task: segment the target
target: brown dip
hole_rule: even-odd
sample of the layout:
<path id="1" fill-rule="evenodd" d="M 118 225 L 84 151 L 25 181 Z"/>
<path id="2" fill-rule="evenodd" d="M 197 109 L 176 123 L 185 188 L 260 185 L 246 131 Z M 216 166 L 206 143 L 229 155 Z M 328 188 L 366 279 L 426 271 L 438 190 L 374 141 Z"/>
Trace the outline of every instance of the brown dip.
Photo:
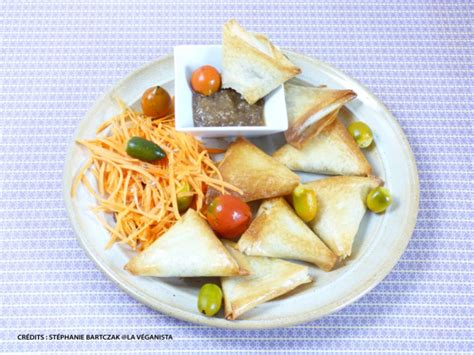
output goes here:
<path id="1" fill-rule="evenodd" d="M 265 124 L 263 117 L 264 100 L 260 100 L 252 105 L 248 104 L 239 93 L 231 89 L 222 89 L 217 92 L 209 96 L 193 93 L 193 118 L 195 127 L 211 127 L 234 126 L 264 126 Z"/>

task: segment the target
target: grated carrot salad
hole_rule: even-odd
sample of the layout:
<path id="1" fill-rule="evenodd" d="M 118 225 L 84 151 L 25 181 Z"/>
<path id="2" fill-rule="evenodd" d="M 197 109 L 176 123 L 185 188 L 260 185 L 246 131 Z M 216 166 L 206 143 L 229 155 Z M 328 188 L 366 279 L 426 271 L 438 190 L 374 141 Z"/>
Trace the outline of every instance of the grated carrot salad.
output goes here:
<path id="1" fill-rule="evenodd" d="M 122 112 L 104 123 L 97 130 L 97 137 L 93 140 L 78 140 L 77 142 L 86 148 L 90 154 L 90 158 L 83 166 L 75 177 L 71 189 L 71 194 L 74 199 L 80 182 L 95 197 L 97 204 L 93 209 L 99 221 L 109 232 L 111 237 L 105 248 L 111 247 L 115 242 L 127 243 L 134 250 L 144 250 L 169 229 L 180 217 L 176 193 L 187 183 L 190 188 L 189 192 L 180 194 L 184 196 L 194 196 L 192 208 L 196 209 L 205 219 L 202 212 L 205 202 L 205 193 L 209 186 L 223 194 L 229 191 L 242 192 L 224 181 L 210 155 L 222 151 L 213 149 L 206 149 L 202 143 L 190 135 L 176 131 L 174 127 L 174 113 L 158 120 L 134 111 L 119 100 Z M 166 152 L 167 158 L 154 163 L 147 163 L 128 156 L 125 150 L 127 142 L 132 136 L 139 136 L 157 144 Z M 109 224 L 101 217 L 101 213 L 114 213 L 115 225 Z M 97 184 L 97 190 L 93 187 L 87 177 L 87 172 L 91 172 Z"/>

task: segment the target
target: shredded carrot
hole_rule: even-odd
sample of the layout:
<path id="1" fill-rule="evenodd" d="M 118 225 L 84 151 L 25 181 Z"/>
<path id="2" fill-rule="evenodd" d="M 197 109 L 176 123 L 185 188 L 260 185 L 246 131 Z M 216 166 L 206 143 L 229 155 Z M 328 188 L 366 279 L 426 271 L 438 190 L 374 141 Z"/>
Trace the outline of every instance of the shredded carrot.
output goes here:
<path id="1" fill-rule="evenodd" d="M 187 196 L 194 196 L 193 207 L 205 218 L 203 211 L 207 186 L 212 187 L 223 193 L 231 191 L 242 193 L 239 189 L 224 181 L 210 155 L 222 153 L 221 149 L 207 148 L 199 141 L 190 135 L 176 131 L 174 127 L 174 113 L 158 120 L 134 111 L 119 100 L 122 112 L 100 125 L 96 132 L 98 136 L 93 140 L 82 140 L 76 141 L 88 150 L 90 158 L 80 169 L 74 179 L 71 189 L 71 194 L 74 198 L 80 183 L 95 197 L 97 204 L 93 209 L 99 221 L 107 229 L 111 237 L 105 248 L 111 247 L 115 242 L 125 243 L 135 250 L 144 250 L 181 218 L 178 208 L 177 193 L 186 182 L 190 188 Z M 167 158 L 154 163 L 146 163 L 128 156 L 125 149 L 128 138 L 138 136 L 152 141 L 157 144 L 166 152 Z M 115 223 L 110 224 L 100 215 L 104 213 L 113 214 Z M 89 182 L 89 177 L 95 178 L 96 188 Z"/>
<path id="2" fill-rule="evenodd" d="M 208 148 L 207 150 L 209 154 L 220 154 L 225 152 L 226 151 L 225 149 L 217 148 Z"/>

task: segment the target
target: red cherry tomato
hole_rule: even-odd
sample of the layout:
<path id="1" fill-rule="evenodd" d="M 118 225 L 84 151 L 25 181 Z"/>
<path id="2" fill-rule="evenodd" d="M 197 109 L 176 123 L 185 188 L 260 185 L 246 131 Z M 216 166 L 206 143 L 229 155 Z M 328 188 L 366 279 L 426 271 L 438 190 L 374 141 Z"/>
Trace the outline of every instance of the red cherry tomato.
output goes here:
<path id="1" fill-rule="evenodd" d="M 141 101 L 142 110 L 145 115 L 158 118 L 163 117 L 170 113 L 172 109 L 172 101 L 170 96 L 166 90 L 159 86 L 155 86 L 157 87 L 152 87 L 146 90 L 143 95 Z"/>
<path id="2" fill-rule="evenodd" d="M 208 216 L 208 221 L 213 230 L 220 234 L 223 238 L 230 239 L 234 239 L 242 235 L 248 227 L 252 218 L 251 208 L 247 204 L 237 197 L 229 195 L 222 195 L 217 197 L 216 197 L 208 207 L 207 218 Z"/>
<path id="3" fill-rule="evenodd" d="M 206 96 L 209 96 L 216 92 L 220 89 L 221 83 L 221 78 L 219 73 L 213 66 L 205 65 L 195 70 L 192 75 L 191 82 L 192 89 L 196 92 Z"/>

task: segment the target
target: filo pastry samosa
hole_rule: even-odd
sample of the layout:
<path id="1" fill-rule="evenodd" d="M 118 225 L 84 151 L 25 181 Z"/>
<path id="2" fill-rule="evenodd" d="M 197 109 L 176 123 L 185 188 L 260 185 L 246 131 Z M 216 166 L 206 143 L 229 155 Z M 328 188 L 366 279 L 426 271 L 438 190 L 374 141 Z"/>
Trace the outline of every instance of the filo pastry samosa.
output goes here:
<path id="1" fill-rule="evenodd" d="M 189 209 L 176 224 L 172 226 L 169 230 L 145 250 L 133 258 L 125 265 L 125 269 L 134 275 L 164 277 L 193 277 L 228 276 L 248 274 L 247 270 L 242 269 L 215 235 L 205 220 L 193 209 Z"/>
<path id="2" fill-rule="evenodd" d="M 332 269 L 337 260 L 336 256 L 312 231 L 296 214 L 283 197 L 279 197 L 264 201 L 261 205 L 259 209 L 256 217 L 238 242 L 238 249 L 246 255 L 262 256 L 300 260 L 312 263 L 324 270 L 328 271 Z"/>
<path id="3" fill-rule="evenodd" d="M 253 104 L 265 96 L 280 85 L 291 78 L 299 74 L 302 71 L 297 67 L 286 57 L 262 34 L 252 33 L 248 32 L 244 29 L 234 20 L 230 20 L 223 26 L 223 44 L 222 49 L 223 53 L 222 88 L 232 88 L 241 94 L 249 104 Z"/>
<path id="4" fill-rule="evenodd" d="M 247 202 L 251 201 L 286 195 L 290 194 L 299 182 L 299 176 L 290 170 L 282 164 L 264 152 L 244 138 L 239 138 L 228 147 L 223 159 L 219 164 L 218 169 L 224 180 L 242 191 L 243 195 L 235 194 Z M 206 199 L 209 201 L 216 195 L 216 191 L 210 188 Z"/>
<path id="5" fill-rule="evenodd" d="M 331 124 L 326 127 L 317 135 L 313 137 L 298 149 L 289 144 L 285 145 L 273 154 L 274 158 L 292 170 L 329 175 L 367 176 L 371 174 L 371 166 L 357 144 L 344 125 L 343 125 L 337 117 Z"/>
<path id="6" fill-rule="evenodd" d="M 315 192 L 318 203 L 318 211 L 315 219 L 309 222 L 310 227 L 338 257 L 343 258 L 351 255 L 354 238 L 357 233 L 361 221 L 366 211 L 366 206 L 365 202 L 369 191 L 381 185 L 382 181 L 376 177 L 359 177 L 337 176 L 314 181 L 306 184 L 304 186 L 311 189 Z"/>
<path id="7" fill-rule="evenodd" d="M 311 87 L 293 84 L 294 83 L 285 83 L 285 94 L 289 127 L 285 134 L 287 142 L 297 148 L 301 148 L 307 141 L 318 134 L 327 126 L 335 120 L 339 111 L 344 104 L 356 97 L 356 94 L 351 90 L 342 90 L 330 89 L 324 86 L 318 87 Z"/>
<path id="8" fill-rule="evenodd" d="M 312 280 L 308 273 L 308 267 L 278 259 L 256 256 L 246 256 L 237 250 L 235 243 L 224 241 L 225 245 L 241 267 L 250 271 L 250 275 L 246 276 L 228 277 L 222 277 L 222 287 L 224 299 L 225 311 L 225 318 L 231 320 L 235 319 L 258 305 L 273 299 L 290 291 L 303 284 L 311 282 Z"/>

